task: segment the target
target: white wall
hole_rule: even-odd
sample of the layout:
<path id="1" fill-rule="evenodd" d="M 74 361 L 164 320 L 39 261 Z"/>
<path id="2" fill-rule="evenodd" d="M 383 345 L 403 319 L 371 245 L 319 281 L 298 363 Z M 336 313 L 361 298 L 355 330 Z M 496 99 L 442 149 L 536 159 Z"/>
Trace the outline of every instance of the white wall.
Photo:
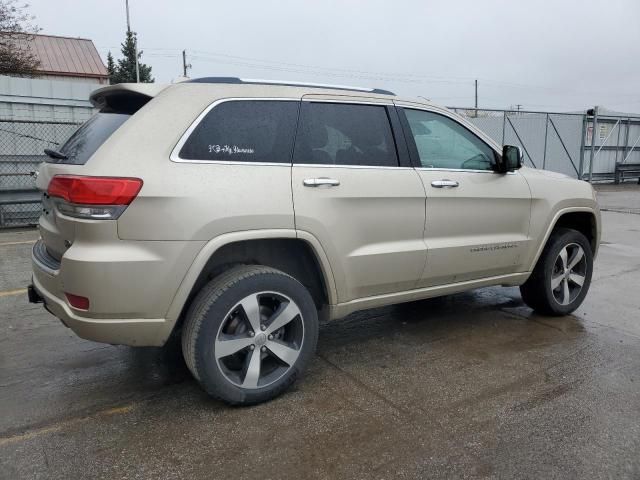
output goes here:
<path id="1" fill-rule="evenodd" d="M 58 80 L 23 78 L 4 76 L 0 76 L 0 119 L 50 121 L 83 122 L 93 114 L 94 110 L 88 99 L 91 92 L 101 86 L 95 83 L 79 82 L 71 80 Z"/>
<path id="2" fill-rule="evenodd" d="M 106 85 L 109 83 L 107 79 L 96 78 L 92 77 L 78 77 L 62 75 L 45 74 L 37 77 L 39 79 L 61 81 L 66 82 L 81 83 L 94 85 L 95 88 Z"/>

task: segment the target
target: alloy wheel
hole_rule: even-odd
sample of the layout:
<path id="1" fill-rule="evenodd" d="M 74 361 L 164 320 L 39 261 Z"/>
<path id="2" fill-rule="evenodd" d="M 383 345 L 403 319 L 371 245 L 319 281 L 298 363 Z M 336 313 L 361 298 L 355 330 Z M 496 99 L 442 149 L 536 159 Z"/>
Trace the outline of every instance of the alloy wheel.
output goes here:
<path id="1" fill-rule="evenodd" d="M 587 270 L 587 260 L 582 246 L 576 243 L 570 243 L 561 249 L 555 261 L 551 277 L 551 289 L 555 300 L 561 305 L 569 305 L 580 295 L 585 281 Z"/>
<path id="2" fill-rule="evenodd" d="M 291 369 L 299 356 L 304 338 L 304 325 L 302 315 L 299 308 L 293 300 L 282 294 L 274 292 L 260 292 L 245 297 L 232 308 L 222 322 L 215 340 L 214 351 L 217 366 L 229 381 L 240 387 L 250 389 L 263 388 L 275 382 Z"/>

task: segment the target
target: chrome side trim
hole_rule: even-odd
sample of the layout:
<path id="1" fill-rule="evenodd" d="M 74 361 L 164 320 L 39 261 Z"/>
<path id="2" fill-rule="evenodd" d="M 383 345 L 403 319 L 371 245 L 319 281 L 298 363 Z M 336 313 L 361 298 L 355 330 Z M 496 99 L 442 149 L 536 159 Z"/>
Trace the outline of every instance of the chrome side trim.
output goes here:
<path id="1" fill-rule="evenodd" d="M 428 298 L 471 290 L 471 289 L 494 285 L 505 285 L 514 286 L 523 284 L 529 276 L 531 272 L 527 271 L 497 276 L 488 277 L 460 282 L 419 288 L 405 291 L 382 294 L 374 296 L 358 298 L 345 302 L 329 305 L 330 312 L 329 313 L 330 319 L 336 319 L 341 318 L 353 312 L 361 310 Z"/>
<path id="2" fill-rule="evenodd" d="M 300 102 L 300 98 L 288 97 L 230 97 L 216 100 L 203 110 L 190 125 L 180 138 L 178 142 L 173 149 L 169 157 L 172 162 L 179 163 L 214 164 L 245 165 L 261 165 L 290 166 L 290 163 L 254 162 L 243 162 L 224 160 L 206 160 L 184 159 L 179 156 L 179 152 L 195 129 L 210 111 L 217 106 L 223 103 L 235 101 L 291 101 Z"/>

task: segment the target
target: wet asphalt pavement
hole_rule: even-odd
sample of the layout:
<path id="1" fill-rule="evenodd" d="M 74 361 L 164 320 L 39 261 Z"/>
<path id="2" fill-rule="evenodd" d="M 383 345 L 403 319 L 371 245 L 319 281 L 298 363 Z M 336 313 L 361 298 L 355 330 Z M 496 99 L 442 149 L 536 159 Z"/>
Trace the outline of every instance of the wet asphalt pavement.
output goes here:
<path id="1" fill-rule="evenodd" d="M 602 190 L 604 232 L 590 293 L 575 315 L 559 318 L 540 317 L 522 304 L 517 288 L 487 288 L 468 293 L 363 312 L 322 326 L 317 356 L 304 379 L 289 392 L 270 403 L 248 408 L 232 408 L 208 398 L 190 377 L 177 348 L 135 348 L 103 345 L 81 340 L 38 305 L 29 305 L 22 289 L 28 284 L 33 230 L 0 232 L 0 479 L 37 478 L 585 478 L 640 478 L 640 187 Z"/>

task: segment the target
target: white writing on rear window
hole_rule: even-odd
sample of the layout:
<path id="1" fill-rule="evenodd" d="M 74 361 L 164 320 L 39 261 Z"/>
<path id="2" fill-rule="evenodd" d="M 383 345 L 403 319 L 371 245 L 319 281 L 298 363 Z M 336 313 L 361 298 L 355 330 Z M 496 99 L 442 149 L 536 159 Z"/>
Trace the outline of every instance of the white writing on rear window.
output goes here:
<path id="1" fill-rule="evenodd" d="M 221 153 L 226 155 L 245 154 L 254 154 L 255 150 L 252 148 L 240 147 L 236 145 L 221 145 L 216 144 L 208 146 L 209 150 L 209 153 L 214 153 L 218 154 Z"/>

